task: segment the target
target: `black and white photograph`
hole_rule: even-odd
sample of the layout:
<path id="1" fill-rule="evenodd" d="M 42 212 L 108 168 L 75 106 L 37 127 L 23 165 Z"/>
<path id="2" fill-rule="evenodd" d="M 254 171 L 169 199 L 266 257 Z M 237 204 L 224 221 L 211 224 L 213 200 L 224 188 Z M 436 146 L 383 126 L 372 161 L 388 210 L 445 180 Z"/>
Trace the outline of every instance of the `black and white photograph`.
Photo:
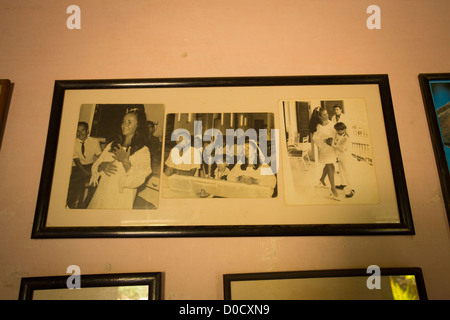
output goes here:
<path id="1" fill-rule="evenodd" d="M 379 202 L 375 166 L 372 149 L 371 134 L 364 99 L 328 100 L 314 99 L 301 101 L 287 100 L 281 102 L 284 126 L 284 130 L 288 159 L 284 177 L 286 188 L 286 201 L 290 204 L 374 204 Z"/>
<path id="2" fill-rule="evenodd" d="M 162 144 L 162 127 L 164 119 L 164 105 L 134 104 L 83 104 L 80 108 L 76 134 L 74 134 L 74 147 L 70 179 L 68 189 L 66 207 L 72 209 L 153 209 L 158 208 Z"/>
<path id="3" fill-rule="evenodd" d="M 274 113 L 179 113 L 167 115 L 165 141 L 163 191 L 163 197 L 170 198 L 240 198 L 277 197 L 277 158 L 278 154 L 276 148 L 277 130 L 274 130 Z"/>

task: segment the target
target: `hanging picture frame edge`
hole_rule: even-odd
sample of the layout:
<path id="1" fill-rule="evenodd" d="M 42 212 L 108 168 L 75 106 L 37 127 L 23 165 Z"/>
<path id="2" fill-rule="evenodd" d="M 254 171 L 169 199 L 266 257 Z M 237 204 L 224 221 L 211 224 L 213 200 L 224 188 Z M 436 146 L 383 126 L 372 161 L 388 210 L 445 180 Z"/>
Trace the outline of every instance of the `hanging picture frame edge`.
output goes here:
<path id="1" fill-rule="evenodd" d="M 429 131 L 433 149 L 437 171 L 438 171 L 439 180 L 441 185 L 442 195 L 449 225 L 450 225 L 450 175 L 447 163 L 437 117 L 430 85 L 430 82 L 436 80 L 443 80 L 448 79 L 450 82 L 450 73 L 420 73 L 418 76 L 419 83 Z"/>
<path id="2" fill-rule="evenodd" d="M 121 286 L 121 284 L 132 285 L 148 285 L 149 287 L 148 293 L 150 300 L 161 300 L 163 296 L 163 282 L 164 272 L 134 272 L 132 273 L 119 273 L 97 274 L 92 274 L 80 275 L 81 287 L 102 287 Z M 62 289 L 67 288 L 67 281 L 69 276 L 57 275 L 59 276 L 41 276 L 25 277 L 21 278 L 18 300 L 32 300 L 34 290 L 44 289 Z"/>

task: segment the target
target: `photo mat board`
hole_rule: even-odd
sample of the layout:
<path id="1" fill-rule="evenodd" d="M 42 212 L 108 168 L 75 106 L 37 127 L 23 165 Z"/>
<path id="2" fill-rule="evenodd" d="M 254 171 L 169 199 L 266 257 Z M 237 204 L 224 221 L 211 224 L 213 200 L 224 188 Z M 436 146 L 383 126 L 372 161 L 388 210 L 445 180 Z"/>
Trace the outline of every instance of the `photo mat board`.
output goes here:
<path id="1" fill-rule="evenodd" d="M 98 274 L 80 275 L 79 282 L 71 278 L 71 275 L 63 276 L 31 277 L 22 278 L 20 287 L 19 300 L 160 300 L 162 289 L 162 273 L 157 272 L 151 273 L 135 273 L 113 274 Z"/>
<path id="2" fill-rule="evenodd" d="M 419 81 L 422 93 L 424 105 L 428 123 L 436 161 L 437 168 L 439 175 L 442 191 L 443 199 L 447 214 L 448 220 L 450 224 L 450 73 L 431 73 L 429 74 L 419 74 Z"/>
<path id="3" fill-rule="evenodd" d="M 81 80 L 56 81 L 40 188 L 38 198 L 32 238 L 110 237 L 252 236 L 415 234 L 409 204 L 387 75 L 352 75 L 348 76 L 261 77 L 169 79 Z M 151 172 L 157 176 L 148 180 L 147 188 L 154 187 L 157 191 L 153 198 L 140 197 L 138 192 L 132 207 L 71 208 L 67 205 L 68 189 L 74 157 L 74 143 L 80 119 L 90 119 L 91 136 L 106 131 L 95 124 L 95 110 L 133 109 L 137 106 L 148 107 L 148 118 L 153 114 L 158 132 L 154 133 L 160 144 L 160 167 Z M 286 135 L 286 123 L 283 105 L 317 102 L 327 104 L 335 100 L 344 105 L 345 111 L 366 119 L 357 123 L 364 126 L 369 135 L 370 156 L 360 159 L 373 176 L 370 182 L 374 196 L 370 199 L 364 198 L 369 192 L 358 186 L 352 199 L 339 194 L 341 201 L 311 195 L 303 202 L 298 200 L 306 195 L 290 181 L 303 179 L 305 168 L 291 162 L 300 160 L 289 156 Z M 194 147 L 194 154 L 201 150 L 202 162 L 220 153 L 216 133 L 232 129 L 232 143 L 227 150 L 243 150 L 243 154 L 256 154 L 256 166 L 240 167 L 241 171 L 253 174 L 251 178 L 240 175 L 239 181 L 217 180 L 212 168 L 197 171 L 196 176 L 182 175 L 180 171 L 171 175 L 166 173 L 168 157 L 175 161 L 182 159 L 180 136 L 171 136 L 175 129 L 181 129 Z M 242 189 L 256 189 L 261 181 L 254 173 L 262 168 L 276 177 L 273 191 L 259 195 L 249 192 L 235 192 Z M 192 191 L 181 195 L 169 192 L 167 180 L 177 178 L 179 190 L 184 182 Z M 201 140 L 196 139 L 195 120 L 202 120 Z M 314 190 L 317 177 L 304 180 Z M 310 162 L 321 172 L 312 152 Z M 115 148 L 103 148 L 110 153 L 122 152 Z M 305 115 L 298 119 L 309 121 L 310 115 Z M 252 129 L 257 133 L 254 139 L 250 139 Z M 114 116 L 123 122 L 127 116 Z M 137 162 L 131 161 L 131 168 L 138 166 Z M 101 177 L 98 185 L 107 180 Z"/>
<path id="4" fill-rule="evenodd" d="M 373 278 L 373 272 L 366 269 L 315 270 L 307 271 L 272 272 L 262 273 L 228 274 L 223 275 L 224 293 L 224 300 L 428 300 L 421 268 L 381 268 L 378 279 Z"/>

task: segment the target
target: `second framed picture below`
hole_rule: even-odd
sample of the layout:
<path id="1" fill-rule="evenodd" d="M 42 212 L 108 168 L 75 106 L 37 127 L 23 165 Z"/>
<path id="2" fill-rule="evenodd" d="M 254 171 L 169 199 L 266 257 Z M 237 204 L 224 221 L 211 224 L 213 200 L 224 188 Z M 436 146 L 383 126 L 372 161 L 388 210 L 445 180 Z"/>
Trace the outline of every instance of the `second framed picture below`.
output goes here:
<path id="1" fill-rule="evenodd" d="M 227 274 L 223 275 L 224 295 L 224 300 L 427 300 L 427 296 L 421 268 L 383 268 L 369 269 L 350 269 L 278 272 L 235 274 Z"/>
<path id="2" fill-rule="evenodd" d="M 248 77 L 224 78 L 89 80 L 63 80 L 55 82 L 51 115 L 32 238 L 137 237 L 187 237 L 353 235 L 413 235 L 414 229 L 390 91 L 388 75 L 336 75 L 329 76 Z"/>
<path id="3" fill-rule="evenodd" d="M 151 273 L 134 273 L 112 274 L 98 274 L 80 275 L 77 279 L 74 275 L 70 276 L 25 277 L 27 278 L 22 278 L 20 287 L 19 300 L 160 300 L 162 287 L 162 273 L 157 272 Z"/>

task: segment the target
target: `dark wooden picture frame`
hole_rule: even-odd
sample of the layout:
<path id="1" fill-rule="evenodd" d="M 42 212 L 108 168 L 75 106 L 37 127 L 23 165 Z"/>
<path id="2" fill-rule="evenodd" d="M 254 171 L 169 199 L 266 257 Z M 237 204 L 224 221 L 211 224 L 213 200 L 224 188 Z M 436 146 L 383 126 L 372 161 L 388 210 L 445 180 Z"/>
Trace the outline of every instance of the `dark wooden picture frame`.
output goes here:
<path id="1" fill-rule="evenodd" d="M 81 294 L 83 288 L 94 288 L 119 287 L 142 286 L 148 286 L 148 300 L 161 300 L 162 282 L 162 273 L 158 272 L 153 272 L 151 273 L 136 273 L 98 274 L 80 275 L 80 289 L 69 289 L 72 290 L 79 290 Z M 68 289 L 67 286 L 67 282 L 70 275 L 65 276 L 30 277 L 21 278 L 21 282 L 19 296 L 19 300 L 33 300 L 33 295 L 36 290 Z"/>
<path id="2" fill-rule="evenodd" d="M 12 84 L 10 80 L 6 79 L 0 79 L 0 147 L 1 147 L 3 136 L 4 128 L 6 123 L 6 119 L 8 112 L 9 102 L 11 94 L 12 88 Z"/>
<path id="3" fill-rule="evenodd" d="M 414 235 L 414 229 L 395 121 L 388 76 L 382 74 L 378 75 L 305 76 L 264 77 L 212 78 L 148 79 L 98 80 L 59 80 L 55 83 L 49 127 L 34 222 L 32 232 L 32 238 L 103 238 L 126 237 L 218 237 L 241 236 L 309 236 L 350 235 Z M 107 92 L 133 90 L 146 90 L 150 93 L 154 90 L 164 91 L 174 97 L 176 90 L 196 90 L 195 99 L 202 101 L 202 90 L 224 90 L 228 93 L 240 90 L 256 90 L 263 93 L 267 90 L 272 90 L 316 87 L 324 90 L 338 86 L 360 87 L 373 86 L 379 101 L 380 109 L 376 111 L 384 125 L 384 129 L 377 129 L 382 137 L 390 136 L 386 143 L 390 164 L 386 166 L 393 181 L 393 206 L 399 215 L 395 222 L 378 221 L 374 223 L 347 222 L 343 223 L 266 223 L 250 222 L 237 225 L 232 223 L 206 224 L 185 224 L 175 225 L 165 224 L 101 226 L 96 225 L 68 226 L 51 226 L 47 225 L 52 187 L 57 161 L 58 141 L 63 130 L 61 126 L 66 96 L 67 92 L 79 92 L 100 90 Z M 267 110 L 260 110 L 264 112 L 278 112 L 277 102 Z M 197 112 L 189 110 L 174 110 L 177 112 Z M 248 204 L 252 208 L 255 202 L 249 200 Z M 330 206 L 324 206 L 322 210 L 330 210 Z M 282 178 L 279 174 L 278 181 L 282 184 Z M 175 111 L 166 109 L 166 114 Z M 216 199 L 221 202 L 228 199 Z M 307 212 L 303 206 L 301 212 Z M 278 101 L 284 99 L 281 95 Z M 272 202 L 275 198 L 267 200 Z"/>
<path id="4" fill-rule="evenodd" d="M 223 274 L 223 284 L 224 300 L 233 300 L 232 293 L 232 283 L 245 283 L 247 280 L 250 284 L 255 281 L 276 280 L 284 280 L 283 284 L 280 288 L 289 284 L 284 281 L 303 279 L 334 278 L 338 278 L 342 279 L 348 277 L 363 277 L 363 287 L 354 289 L 366 291 L 369 297 L 371 290 L 378 291 L 374 288 L 371 289 L 366 286 L 368 281 L 373 284 L 372 279 L 368 279 L 374 272 L 367 269 L 338 269 L 336 270 L 318 270 L 298 271 L 276 272 L 251 273 L 233 274 Z M 415 287 L 419 300 L 428 300 L 424 280 L 421 268 L 409 267 L 403 268 L 380 268 L 379 276 L 414 276 L 415 280 Z M 244 299 L 255 300 L 259 300 L 260 297 L 251 298 L 247 297 Z M 280 299 L 274 292 L 273 300 Z M 315 297 L 311 299 L 318 300 L 326 299 L 319 297 Z M 310 283 L 305 287 L 310 287 L 314 285 Z M 341 299 L 340 295 L 336 294 L 337 299 Z M 352 299 L 362 299 L 359 296 Z M 383 289 L 382 285 L 377 289 Z M 325 287 L 321 289 L 328 291 Z M 253 291 L 253 288 L 248 289 Z M 235 299 L 241 299 L 239 297 Z"/>
<path id="5" fill-rule="evenodd" d="M 450 224 L 450 171 L 449 167 L 450 159 L 448 155 L 446 156 L 445 148 L 450 148 L 445 146 L 441 128 L 437 113 L 437 109 L 444 106 L 438 104 L 437 106 L 433 95 L 432 84 L 437 84 L 442 83 L 448 86 L 447 93 L 450 92 L 450 73 L 428 73 L 426 74 L 419 74 L 419 81 L 423 99 L 427 119 L 435 157 L 438 172 L 442 190 L 443 199 L 449 224 Z M 447 120 L 447 125 L 450 125 L 450 120 Z"/>

